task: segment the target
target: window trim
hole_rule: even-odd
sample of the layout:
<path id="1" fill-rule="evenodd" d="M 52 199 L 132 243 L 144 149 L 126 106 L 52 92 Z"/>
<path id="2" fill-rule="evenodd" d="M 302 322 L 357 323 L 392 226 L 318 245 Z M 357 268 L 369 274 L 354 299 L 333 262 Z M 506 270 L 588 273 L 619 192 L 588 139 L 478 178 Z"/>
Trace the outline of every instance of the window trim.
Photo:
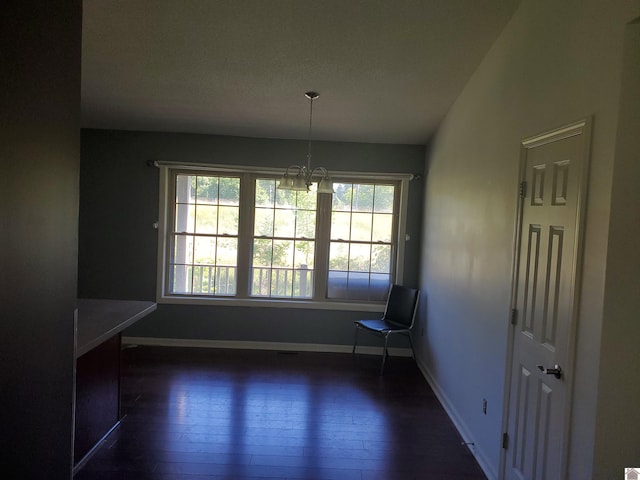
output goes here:
<path id="1" fill-rule="evenodd" d="M 172 189 L 170 183 L 175 171 L 238 175 L 281 175 L 284 169 L 200 163 L 161 162 L 157 161 L 152 164 L 159 168 L 158 241 L 156 295 L 156 302 L 160 304 L 174 304 L 263 307 L 377 312 L 383 310 L 385 302 L 370 302 L 339 300 L 323 298 L 311 299 L 298 299 L 254 297 L 220 297 L 166 294 L 167 266 L 169 260 L 168 241 L 168 221 L 171 216 L 172 200 L 170 196 Z M 413 178 L 413 174 L 405 173 L 335 171 L 331 170 L 334 181 L 356 182 L 369 180 L 376 181 L 393 181 L 399 183 L 397 230 L 394 279 L 397 284 L 403 282 L 409 183 Z M 252 235 L 245 234 L 253 230 L 253 209 L 248 209 L 252 213 L 240 219 L 238 249 L 246 248 L 246 243 L 252 241 Z M 240 202 L 253 202 L 253 188 L 241 188 Z M 240 271 L 246 267 L 242 257 L 247 257 L 239 254 L 237 281 L 250 273 L 240 275 Z M 321 202 L 321 195 L 318 202 L 318 211 L 322 208 L 331 208 L 331 202 Z M 322 288 L 326 290 L 326 280 Z M 236 292 L 240 292 L 239 284 Z"/>

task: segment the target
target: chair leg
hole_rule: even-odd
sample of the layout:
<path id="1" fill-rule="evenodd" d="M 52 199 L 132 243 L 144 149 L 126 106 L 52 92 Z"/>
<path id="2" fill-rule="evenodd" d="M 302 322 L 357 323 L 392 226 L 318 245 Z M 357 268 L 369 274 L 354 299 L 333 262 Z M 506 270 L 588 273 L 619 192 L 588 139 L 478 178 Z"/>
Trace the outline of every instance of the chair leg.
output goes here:
<path id="1" fill-rule="evenodd" d="M 360 329 L 357 324 L 355 325 L 354 342 L 352 351 L 352 355 L 355 355 L 356 349 L 357 340 L 358 338 L 358 334 Z"/>
<path id="2" fill-rule="evenodd" d="M 408 335 L 412 351 L 414 361 L 415 360 L 417 360 L 416 358 L 414 346 L 412 339 L 412 335 L 410 331 L 409 330 Z"/>
<path id="3" fill-rule="evenodd" d="M 385 335 L 385 339 L 384 346 L 382 362 L 380 371 L 380 375 L 383 375 L 384 368 L 387 356 L 388 356 L 387 343 L 388 345 L 388 335 Z"/>

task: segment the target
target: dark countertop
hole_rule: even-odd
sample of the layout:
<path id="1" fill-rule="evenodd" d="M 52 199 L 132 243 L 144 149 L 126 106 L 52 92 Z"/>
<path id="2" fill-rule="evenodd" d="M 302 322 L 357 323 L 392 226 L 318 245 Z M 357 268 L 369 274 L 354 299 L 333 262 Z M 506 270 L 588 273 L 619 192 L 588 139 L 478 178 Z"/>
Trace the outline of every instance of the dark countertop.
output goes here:
<path id="1" fill-rule="evenodd" d="M 155 302 L 147 301 L 113 300 L 100 299 L 78 299 L 78 325 L 76 358 L 86 353 L 106 340 L 117 334 L 140 319 L 156 310 L 157 306 Z"/>

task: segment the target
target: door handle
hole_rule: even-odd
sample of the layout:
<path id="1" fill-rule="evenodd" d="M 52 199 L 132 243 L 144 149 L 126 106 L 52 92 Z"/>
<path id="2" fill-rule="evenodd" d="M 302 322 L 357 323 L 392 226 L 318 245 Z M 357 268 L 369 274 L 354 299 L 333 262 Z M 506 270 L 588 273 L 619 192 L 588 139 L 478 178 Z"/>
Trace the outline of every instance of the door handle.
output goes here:
<path id="1" fill-rule="evenodd" d="M 545 368 L 541 365 L 537 365 L 537 368 L 542 372 L 548 375 L 554 375 L 556 379 L 560 379 L 562 375 L 562 369 L 559 365 L 555 364 L 554 368 Z"/>

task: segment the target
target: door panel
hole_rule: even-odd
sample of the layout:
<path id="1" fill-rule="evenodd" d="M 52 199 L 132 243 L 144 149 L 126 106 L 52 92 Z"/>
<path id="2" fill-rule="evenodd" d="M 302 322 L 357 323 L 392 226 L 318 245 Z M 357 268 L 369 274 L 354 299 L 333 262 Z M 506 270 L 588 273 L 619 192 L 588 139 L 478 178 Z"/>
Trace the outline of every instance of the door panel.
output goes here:
<path id="1" fill-rule="evenodd" d="M 518 314 L 513 334 L 511 369 L 507 418 L 507 450 L 504 459 L 504 478 L 524 480 L 562 478 L 567 421 L 568 390 L 572 341 L 574 325 L 575 285 L 578 268 L 578 237 L 586 160 L 585 121 L 573 126 L 523 142 L 523 171 L 525 184 L 521 201 L 516 267 L 514 304 Z M 556 366 L 563 370 L 558 375 L 555 371 Z"/>

